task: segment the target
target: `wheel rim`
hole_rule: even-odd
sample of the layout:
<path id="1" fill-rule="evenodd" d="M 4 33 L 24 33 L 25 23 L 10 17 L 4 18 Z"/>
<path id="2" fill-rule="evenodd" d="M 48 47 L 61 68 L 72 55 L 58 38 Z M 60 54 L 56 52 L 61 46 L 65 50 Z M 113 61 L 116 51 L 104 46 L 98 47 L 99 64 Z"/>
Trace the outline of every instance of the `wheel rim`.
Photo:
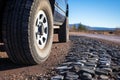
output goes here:
<path id="1" fill-rule="evenodd" d="M 34 28 L 35 28 L 34 32 L 35 36 L 35 41 L 37 45 L 40 49 L 44 49 L 46 45 L 48 38 L 48 22 L 45 12 L 42 10 L 40 10 L 37 14 L 35 20 L 35 24 Z"/>

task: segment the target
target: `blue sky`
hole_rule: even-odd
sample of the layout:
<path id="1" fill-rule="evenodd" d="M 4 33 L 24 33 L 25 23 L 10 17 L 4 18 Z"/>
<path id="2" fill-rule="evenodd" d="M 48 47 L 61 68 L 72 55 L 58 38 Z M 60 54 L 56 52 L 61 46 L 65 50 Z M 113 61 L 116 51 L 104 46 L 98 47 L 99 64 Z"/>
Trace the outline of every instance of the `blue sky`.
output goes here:
<path id="1" fill-rule="evenodd" d="M 71 24 L 76 23 L 80 23 L 94 27 L 106 27 L 111 28 L 116 27 L 120 27 L 120 0 L 68 0 L 69 2 L 69 23 Z"/>

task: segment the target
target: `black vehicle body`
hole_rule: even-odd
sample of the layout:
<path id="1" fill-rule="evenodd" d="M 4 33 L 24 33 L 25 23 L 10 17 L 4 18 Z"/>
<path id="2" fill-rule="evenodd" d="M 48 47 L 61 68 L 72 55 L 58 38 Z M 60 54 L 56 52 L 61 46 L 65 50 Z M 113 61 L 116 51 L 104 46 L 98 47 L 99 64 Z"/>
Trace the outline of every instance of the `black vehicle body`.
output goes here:
<path id="1" fill-rule="evenodd" d="M 54 15 L 54 23 L 58 24 L 56 23 L 60 22 L 58 23 L 63 23 L 65 19 L 67 10 L 67 0 L 55 0 L 54 8 L 55 6 Z"/>
<path id="2" fill-rule="evenodd" d="M 68 17 L 68 2 L 67 4 L 68 0 L 49 0 L 49 2 L 50 2 L 53 13 L 54 19 L 54 25 L 62 25 L 66 17 Z M 0 0 L 0 41 L 2 38 L 2 25 L 1 27 L 2 21 L 2 17 L 4 13 L 4 11 L 6 4 L 7 0 Z"/>

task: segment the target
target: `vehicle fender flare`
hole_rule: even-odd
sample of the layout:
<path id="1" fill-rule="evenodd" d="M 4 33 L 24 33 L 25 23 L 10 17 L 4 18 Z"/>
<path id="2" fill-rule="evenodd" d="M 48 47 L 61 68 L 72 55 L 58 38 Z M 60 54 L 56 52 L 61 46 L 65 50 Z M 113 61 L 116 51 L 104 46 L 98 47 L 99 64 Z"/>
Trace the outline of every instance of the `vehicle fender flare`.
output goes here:
<path id="1" fill-rule="evenodd" d="M 54 11 L 55 7 L 54 9 L 55 1 L 56 0 L 49 0 L 52 10 L 52 14 L 54 15 Z"/>

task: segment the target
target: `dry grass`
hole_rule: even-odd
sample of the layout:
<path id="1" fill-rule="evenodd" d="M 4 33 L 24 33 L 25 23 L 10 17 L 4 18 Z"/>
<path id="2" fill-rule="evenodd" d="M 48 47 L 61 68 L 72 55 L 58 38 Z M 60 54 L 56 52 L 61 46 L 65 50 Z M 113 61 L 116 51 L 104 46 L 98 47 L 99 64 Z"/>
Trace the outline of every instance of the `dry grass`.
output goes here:
<path id="1" fill-rule="evenodd" d="M 98 31 L 92 30 L 82 31 L 84 30 L 80 31 L 70 28 L 70 32 L 81 32 L 86 33 L 97 34 L 110 35 L 115 35 L 120 36 L 120 30 L 110 31 Z"/>

